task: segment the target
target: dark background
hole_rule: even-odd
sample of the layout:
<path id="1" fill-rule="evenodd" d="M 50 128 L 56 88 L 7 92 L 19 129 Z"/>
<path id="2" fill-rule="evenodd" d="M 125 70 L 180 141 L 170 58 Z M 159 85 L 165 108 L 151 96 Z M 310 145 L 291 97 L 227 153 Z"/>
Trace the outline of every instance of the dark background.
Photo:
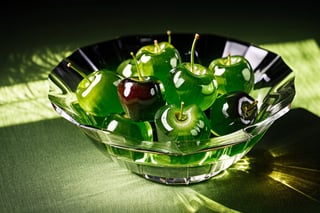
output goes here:
<path id="1" fill-rule="evenodd" d="M 83 45 L 125 34 L 154 33 L 163 33 L 169 29 L 173 32 L 184 32 L 213 33 L 233 37 L 258 44 L 290 41 L 311 38 L 319 40 L 320 31 L 319 22 L 319 12 L 314 1 L 246 1 L 207 1 L 202 0 L 192 1 L 148 1 L 144 0 L 138 1 L 126 1 L 80 0 L 30 1 L 15 0 L 7 2 L 7 6 L 1 6 L 0 22 L 1 26 L 1 54 L 7 51 L 16 51 L 58 44 Z"/>

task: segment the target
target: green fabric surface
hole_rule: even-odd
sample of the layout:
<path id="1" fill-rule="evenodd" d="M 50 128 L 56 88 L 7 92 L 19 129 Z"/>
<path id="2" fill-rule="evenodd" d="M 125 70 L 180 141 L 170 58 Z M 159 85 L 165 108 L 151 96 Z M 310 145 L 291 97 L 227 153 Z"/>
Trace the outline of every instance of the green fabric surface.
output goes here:
<path id="1" fill-rule="evenodd" d="M 58 51 L 46 50 L 29 55 L 34 64 L 14 64 L 16 70 L 25 75 L 24 70 L 33 69 L 36 77 L 28 82 L 11 82 L 11 86 L 3 82 L 0 91 L 1 98 L 0 113 L 1 122 L 0 129 L 1 140 L 0 159 L 0 212 L 171 212 L 269 212 L 275 209 L 279 212 L 290 210 L 292 212 L 314 212 L 320 208 L 319 156 L 314 146 L 318 141 L 320 107 L 318 76 L 320 75 L 319 64 L 319 47 L 313 39 L 284 43 L 266 44 L 262 46 L 281 55 L 296 74 L 296 88 L 297 94 L 292 105 L 293 109 L 273 125 L 265 136 L 249 154 L 225 172 L 205 182 L 188 186 L 166 186 L 148 181 L 118 166 L 75 126 L 60 117 L 53 110 L 47 98 L 48 86 L 46 76 L 50 70 L 46 65 L 49 60 L 51 67 L 70 52 L 70 48 L 62 48 Z M 292 127 L 287 125 L 297 121 L 308 128 L 301 128 L 297 125 Z M 304 149 L 299 148 L 302 140 Z"/>

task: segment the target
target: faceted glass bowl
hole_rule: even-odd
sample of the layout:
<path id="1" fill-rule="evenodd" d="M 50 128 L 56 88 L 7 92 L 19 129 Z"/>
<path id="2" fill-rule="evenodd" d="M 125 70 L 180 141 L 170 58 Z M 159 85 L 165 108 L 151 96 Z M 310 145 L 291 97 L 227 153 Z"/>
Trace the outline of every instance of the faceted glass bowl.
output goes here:
<path id="1" fill-rule="evenodd" d="M 94 117 L 83 111 L 79 105 L 75 94 L 76 88 L 82 77 L 75 71 L 70 70 L 66 65 L 70 62 L 88 74 L 93 71 L 105 68 L 113 70 L 123 61 L 130 57 L 129 52 L 135 52 L 141 47 L 148 44 L 153 44 L 154 40 L 164 41 L 168 39 L 166 34 L 154 34 L 152 35 L 131 35 L 123 36 L 79 48 L 59 63 L 51 72 L 48 77 L 50 84 L 48 97 L 55 111 L 63 117 L 77 126 L 96 143 L 103 146 L 103 151 L 110 155 L 115 162 L 133 172 L 147 179 L 160 183 L 174 185 L 181 184 L 186 185 L 207 180 L 228 168 L 248 153 L 261 138 L 272 124 L 283 115 L 288 112 L 295 95 L 294 76 L 292 71 L 279 55 L 253 44 L 235 39 L 212 34 L 200 34 L 200 38 L 197 42 L 195 56 L 195 62 L 208 66 L 211 60 L 229 55 L 241 55 L 247 58 L 255 71 L 255 84 L 254 89 L 250 95 L 258 101 L 259 112 L 256 121 L 250 126 L 223 136 L 213 137 L 204 141 L 180 141 L 176 142 L 166 141 L 137 141 L 128 138 L 124 135 L 118 135 L 100 128 L 99 126 L 104 118 Z M 177 33 L 172 35 L 171 42 L 179 51 L 183 61 L 189 61 L 191 44 L 194 38 L 194 34 L 188 33 Z"/>

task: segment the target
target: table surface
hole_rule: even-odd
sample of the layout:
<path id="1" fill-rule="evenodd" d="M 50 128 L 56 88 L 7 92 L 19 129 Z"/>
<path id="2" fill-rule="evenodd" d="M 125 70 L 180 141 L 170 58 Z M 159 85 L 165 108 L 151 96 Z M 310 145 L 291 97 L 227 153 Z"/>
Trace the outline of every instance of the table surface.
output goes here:
<path id="1" fill-rule="evenodd" d="M 104 2 L 96 0 L 32 2 L 27 6 L 22 6 L 18 0 L 14 0 L 1 8 L 0 65 L 0 212 L 212 212 L 320 212 L 320 158 L 318 152 L 320 145 L 318 135 L 320 131 L 320 94 L 317 78 L 320 74 L 320 53 L 318 45 L 320 40 L 319 15 L 317 8 L 310 2 L 306 1 L 294 3 L 271 1 L 247 4 L 228 2 L 222 2 L 216 6 L 206 1 L 185 2 L 169 1 L 150 2 L 142 0 L 137 4 L 115 1 Z M 151 182 L 135 175 L 120 167 L 96 147 L 94 143 L 75 126 L 59 116 L 52 108 L 47 97 L 48 87 L 47 76 L 60 60 L 78 47 L 113 38 L 120 35 L 148 33 L 163 33 L 169 29 L 173 32 L 210 33 L 236 38 L 262 46 L 280 54 L 296 74 L 296 86 L 297 94 L 290 111 L 274 123 L 258 144 L 241 160 L 222 174 L 207 181 L 189 186 L 167 186 Z"/>

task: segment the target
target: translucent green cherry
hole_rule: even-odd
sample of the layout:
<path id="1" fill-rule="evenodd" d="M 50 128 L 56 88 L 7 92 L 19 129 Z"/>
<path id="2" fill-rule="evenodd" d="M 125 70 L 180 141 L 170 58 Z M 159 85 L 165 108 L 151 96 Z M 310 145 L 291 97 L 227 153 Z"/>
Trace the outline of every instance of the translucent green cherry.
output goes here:
<path id="1" fill-rule="evenodd" d="M 181 57 L 179 52 L 174 46 L 171 42 L 170 31 L 168 31 L 169 40 L 167 41 L 158 42 L 156 39 L 153 44 L 146 45 L 142 47 L 137 51 L 136 56 L 138 63 L 140 68 L 143 73 L 147 73 L 147 75 L 151 75 L 157 78 L 162 82 L 166 79 L 167 74 L 170 70 L 176 66 L 181 63 Z"/>
<path id="2" fill-rule="evenodd" d="M 210 125 L 209 121 L 207 117 L 204 113 L 197 105 L 193 104 L 186 106 L 181 101 L 180 105 L 171 104 L 160 107 L 156 113 L 155 118 L 156 131 L 159 141 L 187 141 L 208 139 L 210 136 Z"/>
<path id="3" fill-rule="evenodd" d="M 102 126 L 103 129 L 113 133 L 138 142 L 143 141 L 153 141 L 153 134 L 152 127 L 150 123 L 146 121 L 136 122 L 131 119 L 124 114 L 110 113 L 105 119 Z"/>
<path id="4" fill-rule="evenodd" d="M 80 74 L 81 74 L 83 78 L 77 86 L 76 91 L 76 96 L 79 104 L 81 108 L 88 113 L 95 116 L 104 117 L 112 113 L 119 113 L 123 112 L 123 111 L 117 92 L 117 85 L 122 78 L 113 71 L 103 69 L 95 71 L 87 75 L 85 75 L 79 70 L 75 68 L 69 63 L 68 66 L 72 68 Z"/>
<path id="5" fill-rule="evenodd" d="M 229 55 L 223 58 L 219 58 L 212 60 L 208 67 L 213 71 L 218 84 L 218 93 L 221 94 L 238 91 L 243 91 L 249 93 L 253 89 L 254 85 L 254 72 L 248 60 L 244 56 L 236 55 Z"/>
<path id="6" fill-rule="evenodd" d="M 186 106 L 192 104 L 199 106 L 201 110 L 205 110 L 209 108 L 215 100 L 217 96 L 217 82 L 213 73 L 213 72 L 206 67 L 200 64 L 194 63 L 195 42 L 199 39 L 199 34 L 196 34 L 192 45 L 190 62 L 183 62 L 169 72 L 166 79 L 164 83 L 165 93 L 165 98 L 168 103 L 178 105 L 182 102 L 184 102 Z"/>

